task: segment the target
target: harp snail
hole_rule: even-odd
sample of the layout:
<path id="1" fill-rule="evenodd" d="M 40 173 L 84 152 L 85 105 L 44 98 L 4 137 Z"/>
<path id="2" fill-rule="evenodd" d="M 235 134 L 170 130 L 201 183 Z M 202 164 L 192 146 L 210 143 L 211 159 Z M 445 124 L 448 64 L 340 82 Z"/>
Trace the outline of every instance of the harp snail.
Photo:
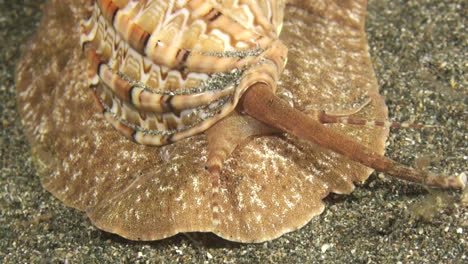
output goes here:
<path id="1" fill-rule="evenodd" d="M 36 45 L 19 66 L 18 88 L 20 110 L 39 158 L 47 169 L 41 179 L 45 187 L 62 200 L 86 212 L 98 228 L 132 239 L 143 240 L 161 239 L 182 232 L 212 232 L 230 240 L 245 242 L 257 242 L 273 239 L 310 221 L 310 212 L 299 212 L 299 207 L 293 209 L 287 218 L 275 210 L 289 210 L 287 201 L 301 186 L 301 195 L 315 194 L 300 203 L 315 205 L 315 214 L 320 213 L 322 196 L 333 190 L 351 190 L 355 181 L 367 178 L 369 170 L 355 173 L 365 177 L 348 177 L 349 167 L 361 169 L 342 157 L 335 156 L 344 169 L 338 174 L 329 173 L 320 167 L 308 168 L 314 154 L 324 152 L 307 145 L 311 151 L 290 153 L 289 146 L 295 150 L 308 142 L 294 140 L 291 144 L 278 137 L 259 139 L 283 146 L 265 149 L 260 145 L 239 150 L 246 156 L 237 157 L 235 166 L 223 164 L 236 148 L 252 135 L 264 135 L 283 131 L 345 156 L 351 160 L 400 179 L 442 188 L 465 188 L 467 176 L 449 177 L 406 167 L 378 153 L 358 142 L 361 138 L 350 138 L 323 124 L 341 122 L 357 125 L 366 125 L 366 120 L 353 120 L 349 111 L 342 117 L 318 111 L 308 111 L 307 116 L 275 96 L 277 82 L 285 66 L 287 49 L 278 38 L 281 29 L 285 0 L 100 0 L 66 1 L 50 0 L 50 7 L 71 6 L 59 17 L 51 15 L 53 27 L 43 27 Z M 78 21 L 82 52 L 77 44 L 77 31 L 69 40 L 73 56 L 65 78 L 53 71 L 54 85 L 50 86 L 46 75 L 36 63 L 38 53 L 44 61 L 48 60 L 42 47 L 61 42 L 69 36 L 69 27 Z M 97 116 L 88 99 L 93 96 L 107 121 L 121 134 L 142 145 L 159 146 L 176 142 L 160 149 L 145 147 L 125 141 Z M 257 206 L 255 198 L 260 194 L 265 202 L 273 201 L 269 194 L 290 195 L 269 207 Z M 303 171 L 317 173 L 315 178 L 307 188 L 302 188 L 307 177 L 295 179 Z M 51 51 L 58 55 L 50 64 L 67 59 L 60 48 Z M 307 90 L 307 77 L 291 74 L 301 80 L 301 91 Z M 64 25 L 56 22 L 68 16 L 72 11 L 75 19 Z M 367 56 L 365 41 L 360 41 L 360 56 Z M 84 55 L 88 65 L 87 78 L 82 78 Z M 317 3 L 313 1 L 297 1 L 297 5 L 310 4 L 312 10 Z M 374 126 L 393 126 L 385 121 L 374 121 Z M 252 198 L 250 207 L 242 204 L 243 197 Z M 271 193 L 257 187 L 257 182 L 271 188 Z M 335 189 L 326 185 L 341 180 L 342 184 Z M 49 112 L 60 117 L 42 120 Z M 207 136 L 181 140 L 203 132 Z M 256 165 L 262 161 L 265 169 L 258 172 Z M 364 40 L 362 28 L 357 28 L 359 39 Z M 269 186 L 278 174 L 283 178 Z M 89 85 L 92 91 L 76 90 Z M 313 32 L 304 29 L 308 24 L 303 24 L 300 32 Z M 247 219 L 254 229 L 245 228 Z M 259 211 L 267 222 L 257 218 Z M 297 40 L 291 35 L 284 42 Z M 300 45 L 314 43 L 306 39 Z M 302 61 L 296 57 L 291 57 L 292 62 Z M 50 95 L 44 100 L 39 100 L 43 94 Z M 329 158 L 325 154 L 317 163 Z M 290 190 L 281 188 L 292 183 Z M 331 95 L 341 87 L 334 86 Z M 238 173 L 248 175 L 240 180 Z M 326 29 L 317 38 L 327 35 Z M 69 82 L 76 83 L 69 91 Z M 201 149 L 206 157 L 197 155 Z M 264 151 L 254 158 L 257 150 Z M 294 21 L 308 21 L 305 17 Z M 359 87 L 359 91 L 365 91 L 367 87 Z M 63 133 L 62 127 L 72 132 Z M 48 144 L 57 137 L 57 143 Z M 317 92 L 325 92 L 322 86 Z M 293 26 L 284 31 L 293 31 Z"/>
<path id="2" fill-rule="evenodd" d="M 122 134 L 140 144 L 160 146 L 203 132 L 231 113 L 237 106 L 251 116 L 272 126 L 337 152 L 376 170 L 406 180 L 446 188 L 465 188 L 465 177 L 442 177 L 419 170 L 409 168 L 376 153 L 364 146 L 323 126 L 329 117 L 320 112 L 311 117 L 292 108 L 274 95 L 277 82 L 286 62 L 287 49 L 278 39 L 283 19 L 284 1 L 266 1 L 263 10 L 258 2 L 248 0 L 243 9 L 235 2 L 194 0 L 190 1 L 173 1 L 91 0 L 91 16 L 81 24 L 81 41 L 89 62 L 89 81 L 106 119 Z M 233 143 L 230 148 L 215 145 L 224 136 L 219 133 L 208 143 L 215 146 L 211 148 L 207 167 L 213 176 L 214 197 L 219 184 L 219 176 L 223 163 L 237 143 Z M 238 20 L 249 15 L 255 17 L 242 24 Z M 218 210 L 214 204 L 214 215 Z"/>

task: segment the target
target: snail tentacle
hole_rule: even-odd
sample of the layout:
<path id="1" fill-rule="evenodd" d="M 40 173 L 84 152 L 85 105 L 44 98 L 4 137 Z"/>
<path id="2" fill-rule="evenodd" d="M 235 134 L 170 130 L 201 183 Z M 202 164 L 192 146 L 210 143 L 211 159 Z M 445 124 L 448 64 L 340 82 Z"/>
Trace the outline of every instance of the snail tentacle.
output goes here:
<path id="1" fill-rule="evenodd" d="M 257 83 L 249 88 L 241 98 L 239 105 L 246 113 L 260 121 L 264 122 L 283 131 L 287 132 L 315 143 L 322 147 L 332 150 L 366 166 L 394 177 L 408 181 L 441 188 L 456 189 L 464 189 L 466 185 L 466 178 L 461 175 L 457 177 L 453 177 L 433 174 L 422 170 L 406 167 L 401 164 L 375 152 L 363 145 L 353 140 L 326 127 L 320 122 L 291 107 L 285 102 L 273 94 L 268 86 L 262 83 Z"/>

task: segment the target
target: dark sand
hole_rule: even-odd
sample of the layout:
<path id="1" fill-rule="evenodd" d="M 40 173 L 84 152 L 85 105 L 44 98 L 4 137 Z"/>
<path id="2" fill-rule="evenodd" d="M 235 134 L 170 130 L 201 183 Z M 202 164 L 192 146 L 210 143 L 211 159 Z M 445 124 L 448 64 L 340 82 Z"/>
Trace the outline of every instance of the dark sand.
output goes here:
<path id="1" fill-rule="evenodd" d="M 359 187 L 349 196 L 332 195 L 326 199 L 327 207 L 323 214 L 315 218 L 303 228 L 273 241 L 260 244 L 240 244 L 228 242 L 209 234 L 180 235 L 160 241 L 150 242 L 134 242 L 97 230 L 81 212 L 68 208 L 42 188 L 34 169 L 16 109 L 15 88 L 13 80 L 15 64 L 19 57 L 19 47 L 34 32 L 41 15 L 41 0 L 0 0 L 0 113 L 1 117 L 0 144 L 0 263 L 55 263 L 68 261 L 74 263 L 134 262 L 138 263 L 155 262 L 220 262 L 232 263 L 255 262 L 307 262 L 367 263 L 371 262 L 390 263 L 459 263 L 468 261 L 468 211 L 465 193 L 465 208 L 460 203 L 460 192 L 439 192 L 373 174 L 367 182 Z M 391 119 L 400 121 L 411 120 L 439 124 L 440 128 L 414 131 L 392 130 L 388 142 L 387 155 L 406 164 L 413 164 L 416 156 L 430 160 L 434 171 L 456 174 L 467 170 L 468 149 L 467 116 L 467 72 L 468 34 L 466 29 L 468 4 L 465 0 L 444 1 L 434 0 L 399 1 L 395 0 L 370 0 L 367 27 L 372 57 L 382 94 L 386 96 Z"/>

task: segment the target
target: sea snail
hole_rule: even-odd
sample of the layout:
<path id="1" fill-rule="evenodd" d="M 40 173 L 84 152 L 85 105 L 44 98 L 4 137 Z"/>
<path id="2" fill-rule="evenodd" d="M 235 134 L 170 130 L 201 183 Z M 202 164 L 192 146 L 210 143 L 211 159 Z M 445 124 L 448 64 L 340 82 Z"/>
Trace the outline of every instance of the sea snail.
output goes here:
<path id="1" fill-rule="evenodd" d="M 425 173 L 402 167 L 395 162 L 376 154 L 350 139 L 327 130 L 320 122 L 318 113 L 314 119 L 299 112 L 274 96 L 277 82 L 286 62 L 287 49 L 278 38 L 281 28 L 285 1 L 246 1 L 247 6 L 255 19 L 241 25 L 233 1 L 124 1 L 98 0 L 94 2 L 92 15 L 83 25 L 82 42 L 90 61 L 90 82 L 102 107 L 107 120 L 122 134 L 141 144 L 158 146 L 170 143 L 204 131 L 229 114 L 237 107 L 252 117 L 269 125 L 303 138 L 335 151 L 376 170 L 408 180 L 437 186 L 460 187 L 461 181 L 445 177 L 435 177 Z M 165 13 L 172 9 L 170 16 Z"/>
<path id="2" fill-rule="evenodd" d="M 271 239 L 302 226 L 322 208 L 298 218 L 296 213 L 265 219 L 261 213 L 238 221 L 234 218 L 252 211 L 244 199 L 250 199 L 266 212 L 278 204 L 264 205 L 260 199 L 232 192 L 233 200 L 225 198 L 232 193 L 221 182 L 233 185 L 242 180 L 223 175 L 226 161 L 236 149 L 254 136 L 277 134 L 283 131 L 345 156 L 368 167 L 405 180 L 445 188 L 464 188 L 467 180 L 462 177 L 445 177 L 406 167 L 322 124 L 335 121 L 336 116 L 313 110 L 302 113 L 274 94 L 286 63 L 288 50 L 279 38 L 286 2 L 281 0 L 159 0 L 83 0 L 76 4 L 51 0 L 50 5 L 73 11 L 76 16 L 82 16 L 78 30 L 81 45 L 79 53 L 71 50 L 68 59 L 80 62 L 86 56 L 87 75 L 77 74 L 85 68 L 80 64 L 67 67 L 63 78 L 76 88 L 86 82 L 106 120 L 120 133 L 137 143 L 120 142 L 117 149 L 107 149 L 101 153 L 103 143 L 112 144 L 106 137 L 116 138 L 110 126 L 101 124 L 88 106 L 89 91 L 77 91 L 73 97 L 73 89 L 57 88 L 65 94 L 56 106 L 37 101 L 36 92 L 54 94 L 53 88 L 47 88 L 47 82 L 39 88 L 27 81 L 36 77 L 28 67 L 32 60 L 26 57 L 19 65 L 17 78 L 20 109 L 33 150 L 38 159 L 40 173 L 45 187 L 69 205 L 85 211 L 99 228 L 132 239 L 153 240 L 188 231 L 211 231 L 227 239 L 245 242 L 258 242 Z M 362 24 L 365 1 L 349 1 L 349 5 L 338 6 L 349 12 L 323 13 L 328 7 L 316 12 L 321 16 L 348 25 Z M 73 148 L 81 148 L 94 157 L 94 165 L 100 158 L 120 161 L 116 166 L 104 159 L 103 170 L 99 166 L 91 168 L 111 175 L 91 175 L 87 168 L 69 168 L 75 165 L 57 160 L 58 152 L 68 150 L 70 160 L 86 160 Z M 204 131 L 208 144 L 199 151 L 207 157 L 181 157 L 185 153 L 164 154 L 171 146 L 196 153 L 191 146 L 181 146 Z M 333 5 L 335 1 L 291 1 L 299 8 L 288 11 L 301 17 L 300 7 L 315 13 L 323 3 Z M 50 128 L 49 117 L 65 124 L 78 120 L 74 129 L 67 126 Z M 29 109 L 64 114 L 39 117 Z M 147 167 L 134 175 L 121 174 L 122 168 L 139 170 L 142 165 Z M 253 186 L 250 195 L 256 196 L 269 186 Z M 50 139 L 52 134 L 70 136 L 70 139 Z M 53 84 L 63 88 L 62 80 L 54 80 Z M 58 62 L 66 64 L 60 55 L 54 54 Z M 321 199 L 330 189 L 311 199 Z M 304 161 L 297 161 L 306 170 L 310 170 Z M 294 207 L 294 201 L 286 199 L 286 205 Z M 59 173 L 54 173 L 53 164 L 61 168 Z M 143 160 L 158 151 L 162 152 L 148 160 Z M 181 208 L 170 207 L 168 203 L 180 204 Z M 276 158 L 264 148 L 265 156 Z M 287 155 L 293 146 L 283 147 Z M 291 225 L 285 218 L 297 218 Z M 159 150 L 144 145 L 163 146 Z M 314 182 L 313 176 L 305 175 L 308 181 Z M 53 26 L 63 31 L 66 25 Z M 347 111 L 346 117 L 359 111 Z M 382 126 L 387 122 L 373 122 Z M 136 158 L 137 153 L 147 153 Z M 206 168 L 199 168 L 202 161 Z M 79 38 L 72 34 L 71 40 Z"/>

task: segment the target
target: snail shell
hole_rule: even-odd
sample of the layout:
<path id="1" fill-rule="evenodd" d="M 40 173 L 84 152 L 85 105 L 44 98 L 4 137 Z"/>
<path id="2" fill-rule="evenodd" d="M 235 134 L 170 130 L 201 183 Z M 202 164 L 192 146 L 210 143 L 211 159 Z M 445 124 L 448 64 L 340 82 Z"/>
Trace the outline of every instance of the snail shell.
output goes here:
<path id="1" fill-rule="evenodd" d="M 148 145 L 164 145 L 202 132 L 233 111 L 244 91 L 255 83 L 266 83 L 274 92 L 279 77 L 285 66 L 287 49 L 278 39 L 282 24 L 285 2 L 280 0 L 244 1 L 208 0 L 179 1 L 171 0 L 161 1 L 95 0 L 91 6 L 91 16 L 81 23 L 81 41 L 89 62 L 89 82 L 106 118 L 119 132 L 138 143 Z"/>

